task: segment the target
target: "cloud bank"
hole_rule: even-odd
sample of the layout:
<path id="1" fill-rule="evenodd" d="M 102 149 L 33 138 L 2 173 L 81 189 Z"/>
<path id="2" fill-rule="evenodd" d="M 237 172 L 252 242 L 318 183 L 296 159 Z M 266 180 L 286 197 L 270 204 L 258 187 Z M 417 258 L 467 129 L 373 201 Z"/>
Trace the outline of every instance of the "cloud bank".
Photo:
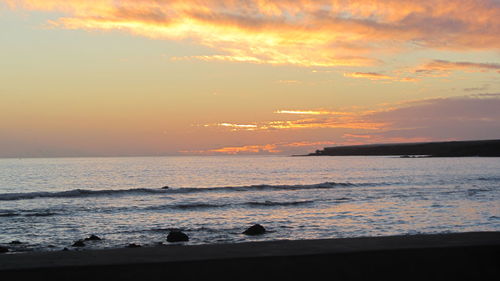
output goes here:
<path id="1" fill-rule="evenodd" d="M 391 105 L 387 105 L 375 110 L 363 110 L 348 112 L 343 112 L 339 115 L 331 115 L 337 111 L 319 110 L 279 110 L 274 113 L 303 117 L 295 120 L 279 120 L 259 123 L 251 130 L 255 133 L 261 131 L 286 130 L 327 130 L 323 136 L 334 136 L 341 132 L 341 138 L 326 139 L 322 142 L 305 142 L 311 151 L 323 144 L 355 144 L 401 142 L 419 142 L 437 140 L 457 140 L 490 139 L 500 138 L 500 93 L 486 93 L 448 98 L 435 98 L 403 102 Z M 227 153 L 231 154 L 250 153 L 276 153 L 287 152 L 283 145 L 273 144 L 266 144 L 262 145 L 249 145 L 234 147 L 225 147 L 218 149 L 203 151 L 207 153 Z M 247 131 L 250 129 L 243 127 L 230 127 L 234 131 Z M 309 118 L 302 118 L 309 115 L 314 116 Z M 302 150 L 301 154 L 307 152 Z"/>
<path id="2" fill-rule="evenodd" d="M 500 64 L 496 63 L 488 63 L 466 62 L 454 62 L 443 60 L 433 60 L 421 66 L 416 68 L 413 72 L 421 76 L 447 76 L 453 71 L 478 72 L 482 72 L 495 71 L 500 74 Z"/>
<path id="3" fill-rule="evenodd" d="M 373 54 L 398 52 L 418 48 L 440 49 L 461 51 L 466 50 L 485 50 L 498 49 L 500 45 L 500 0 L 463 0 L 459 1 L 439 0 L 416 1 L 410 0 L 245 0 L 155 0 L 98 0 L 94 1 L 76 0 L 4 0 L 11 7 L 17 9 L 58 12 L 65 15 L 50 22 L 55 26 L 70 29 L 99 30 L 121 30 L 132 34 L 157 39 L 186 40 L 215 49 L 216 54 L 173 58 L 178 60 L 193 59 L 212 61 L 224 61 L 323 67 L 340 66 L 362 66 L 378 64 Z"/>

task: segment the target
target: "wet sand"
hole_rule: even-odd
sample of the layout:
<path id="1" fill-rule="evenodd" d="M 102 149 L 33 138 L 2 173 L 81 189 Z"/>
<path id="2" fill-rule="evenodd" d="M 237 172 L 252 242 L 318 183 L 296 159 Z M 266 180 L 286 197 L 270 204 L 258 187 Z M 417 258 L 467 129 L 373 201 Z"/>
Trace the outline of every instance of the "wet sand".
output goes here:
<path id="1" fill-rule="evenodd" d="M 280 280 L 305 280 L 324 279 L 339 280 L 394 279 L 448 280 L 454 278 L 481 280 L 492 279 L 500 275 L 500 232 L 477 232 L 469 233 L 356 238 L 313 240 L 257 242 L 234 244 L 223 244 L 188 246 L 174 245 L 125 249 L 67 251 L 14 254 L 0 254 L 0 277 L 4 280 L 176 280 Z"/>

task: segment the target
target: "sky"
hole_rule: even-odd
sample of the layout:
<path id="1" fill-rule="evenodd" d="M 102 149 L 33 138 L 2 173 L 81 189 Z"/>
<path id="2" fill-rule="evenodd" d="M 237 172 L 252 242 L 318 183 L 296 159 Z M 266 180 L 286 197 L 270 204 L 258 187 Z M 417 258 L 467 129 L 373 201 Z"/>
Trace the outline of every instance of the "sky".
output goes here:
<path id="1" fill-rule="evenodd" d="M 486 139 L 500 139 L 500 0 L 356 0 L 202 0 L 0 0 L 0 157 L 142 156 L 173 155 L 302 154 L 329 146 L 352 144 Z"/>

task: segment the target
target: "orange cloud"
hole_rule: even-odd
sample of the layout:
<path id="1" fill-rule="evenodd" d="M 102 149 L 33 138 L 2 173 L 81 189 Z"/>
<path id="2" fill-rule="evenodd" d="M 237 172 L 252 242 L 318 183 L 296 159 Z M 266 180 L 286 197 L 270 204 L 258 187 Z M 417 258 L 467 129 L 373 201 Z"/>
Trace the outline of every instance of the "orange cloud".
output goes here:
<path id="1" fill-rule="evenodd" d="M 306 129 L 329 128 L 359 129 L 374 130 L 382 128 L 386 126 L 386 124 L 382 122 L 372 122 L 356 118 L 312 118 L 308 119 L 304 119 L 289 121 L 273 121 L 268 123 L 261 126 L 261 129 L 265 130 L 286 129 Z"/>
<path id="2" fill-rule="evenodd" d="M 232 128 L 234 130 L 241 129 L 250 130 L 254 130 L 258 128 L 258 126 L 257 125 L 249 124 L 241 124 L 223 123 L 216 123 L 218 124 L 209 125 L 211 124 L 203 125 L 206 127 L 215 126 Z"/>
<path id="3" fill-rule="evenodd" d="M 278 153 L 282 151 L 276 149 L 276 145 L 268 144 L 266 145 L 254 145 L 235 147 L 225 147 L 217 149 L 210 150 L 208 151 L 214 153 L 229 154 L 253 153 L 267 152 L 272 153 Z"/>
<path id="4" fill-rule="evenodd" d="M 4 0 L 10 7 L 31 10 L 60 12 L 66 16 L 52 20 L 53 26 L 71 29 L 100 30 L 119 30 L 150 38 L 173 40 L 188 40 L 214 49 L 217 53 L 213 55 L 190 56 L 173 58 L 177 60 L 190 59 L 213 61 L 243 62 L 325 67 L 344 65 L 349 66 L 374 65 L 379 61 L 369 56 L 377 52 L 394 52 L 415 48 L 426 48 L 455 50 L 478 49 L 498 49 L 500 45 L 500 3 L 495 0 L 463 0 L 459 1 L 439 0 L 416 1 L 410 0 L 281 0 L 253 0 L 245 1 L 223 0 L 183 0 L 157 1 L 135 0 L 104 0 L 96 1 L 74 0 Z"/>
<path id="5" fill-rule="evenodd" d="M 330 141 L 311 142 L 306 141 L 302 141 L 300 142 L 294 142 L 290 143 L 282 144 L 282 146 L 291 147 L 304 147 L 315 146 L 328 145 L 332 145 L 336 144 L 336 142 Z"/>
<path id="6" fill-rule="evenodd" d="M 338 116 L 308 114 L 313 118 L 290 120 L 284 120 L 256 123 L 255 135 L 264 130 L 330 129 L 335 128 L 339 130 L 331 130 L 315 131 L 314 133 L 321 133 L 324 139 L 332 138 L 328 141 L 313 142 L 305 141 L 276 143 L 260 145 L 226 146 L 221 148 L 199 151 L 186 151 L 183 153 L 213 154 L 272 153 L 300 154 L 306 153 L 305 148 L 309 151 L 331 145 L 402 142 L 420 142 L 436 140 L 469 139 L 490 139 L 497 138 L 500 131 L 500 93 L 488 93 L 446 98 L 432 98 L 387 104 L 372 110 L 364 110 L 357 108 L 348 115 Z M 317 112 L 314 110 L 304 110 L 303 112 Z M 246 129 L 238 127 L 237 131 Z M 331 111 L 321 110 L 327 112 Z"/>
<path id="7" fill-rule="evenodd" d="M 386 126 L 386 124 L 382 122 L 373 122 L 365 120 L 359 116 L 348 116 L 350 117 L 327 118 L 313 118 L 294 120 L 284 120 L 261 122 L 255 125 L 239 125 L 227 123 L 205 124 L 204 127 L 229 127 L 233 131 L 243 131 L 266 130 L 281 130 L 304 129 L 331 128 L 363 129 L 368 130 L 373 130 L 380 129 Z"/>
<path id="8" fill-rule="evenodd" d="M 203 150 L 191 150 L 179 151 L 184 154 L 206 155 L 227 154 L 231 155 L 242 154 L 276 154 L 285 152 L 292 152 L 294 148 L 313 147 L 319 147 L 327 145 L 332 145 L 336 142 L 328 141 L 318 141 L 314 142 L 308 141 L 301 141 L 299 142 L 285 142 L 269 144 L 257 145 L 229 146 L 215 149 Z"/>
<path id="9" fill-rule="evenodd" d="M 387 81 L 408 82 L 415 82 L 419 80 L 415 78 L 406 77 L 402 78 L 393 76 L 386 75 L 378 73 L 370 72 L 355 72 L 353 73 L 344 73 L 345 78 L 346 77 L 367 79 L 376 81 L 383 80 Z"/>
<path id="10" fill-rule="evenodd" d="M 370 139 L 374 137 L 371 135 L 367 135 L 351 134 L 345 134 L 341 137 L 346 138 L 353 138 Z"/>
<path id="11" fill-rule="evenodd" d="M 186 150 L 180 151 L 180 153 L 187 154 L 207 155 L 218 154 L 229 154 L 233 155 L 238 154 L 248 154 L 271 153 L 278 153 L 282 151 L 277 150 L 277 146 L 273 144 L 267 144 L 265 145 L 256 145 L 234 146 L 222 147 L 222 148 L 206 150 Z"/>
<path id="12" fill-rule="evenodd" d="M 497 119 L 495 111 L 498 111 L 499 94 L 493 93 L 451 98 L 434 98 L 408 101 L 391 104 L 380 104 L 378 108 L 367 110 L 360 110 L 349 112 L 342 112 L 323 110 L 279 110 L 274 113 L 298 115 L 311 115 L 315 117 L 292 120 L 279 120 L 255 123 L 252 127 L 220 125 L 227 123 L 222 123 L 203 126 L 231 127 L 232 131 L 247 130 L 261 131 L 266 130 L 289 130 L 334 128 L 364 130 L 377 130 L 384 131 L 395 129 L 402 130 L 420 128 L 429 122 L 434 123 L 446 120 L 458 121 L 490 122 Z M 471 110 L 466 106 L 470 106 L 473 110 L 470 117 L 460 116 L 456 112 Z M 358 138 L 364 137 L 354 134 L 346 134 L 345 137 Z M 480 109 L 492 108 L 496 108 L 492 112 Z M 431 115 L 436 115 L 433 121 Z M 471 104 L 477 104 L 474 108 Z M 424 114 L 425 110 L 429 113 Z M 450 106 L 450 109 L 445 106 Z"/>
<path id="13" fill-rule="evenodd" d="M 273 113 L 282 114 L 288 114 L 307 115 L 350 115 L 353 113 L 336 111 L 318 110 L 278 110 Z"/>

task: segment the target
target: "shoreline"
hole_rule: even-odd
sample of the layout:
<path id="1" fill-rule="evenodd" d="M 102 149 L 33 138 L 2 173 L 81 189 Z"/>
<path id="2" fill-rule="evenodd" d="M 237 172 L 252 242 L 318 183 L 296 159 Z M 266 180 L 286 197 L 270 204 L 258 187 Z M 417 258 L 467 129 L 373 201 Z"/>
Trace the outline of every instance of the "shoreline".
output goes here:
<path id="1" fill-rule="evenodd" d="M 500 272 L 497 261 L 500 251 L 500 232 L 468 232 L 468 233 L 434 234 L 313 240 L 289 240 L 224 244 L 195 245 L 191 246 L 175 245 L 150 247 L 76 251 L 38 252 L 0 255 L 0 276 L 21 279 L 47 278 L 61 280 L 115 279 L 120 280 L 163 280 L 174 277 L 183 280 L 197 280 L 211 277 L 224 280 L 254 280 L 263 278 L 301 280 L 330 273 L 331 277 L 338 277 L 349 280 L 370 279 L 377 277 L 401 277 L 405 279 L 417 277 L 433 278 L 468 277 L 476 279 L 497 276 Z"/>

